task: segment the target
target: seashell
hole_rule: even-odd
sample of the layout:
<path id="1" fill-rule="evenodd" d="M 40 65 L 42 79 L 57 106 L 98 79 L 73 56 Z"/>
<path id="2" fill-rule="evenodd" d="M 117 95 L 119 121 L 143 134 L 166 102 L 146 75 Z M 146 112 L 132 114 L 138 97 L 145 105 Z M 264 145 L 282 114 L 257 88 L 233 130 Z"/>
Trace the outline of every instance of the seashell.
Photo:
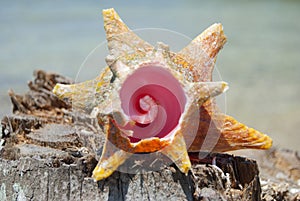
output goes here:
<path id="1" fill-rule="evenodd" d="M 106 136 L 106 140 L 101 157 L 93 173 L 93 178 L 97 181 L 108 177 L 122 164 L 135 153 L 143 153 L 160 152 L 170 158 L 183 173 L 187 173 L 191 167 L 188 153 L 203 150 L 219 152 L 246 148 L 267 149 L 271 147 L 272 141 L 267 135 L 248 127 L 232 118 L 220 112 L 213 98 L 229 89 L 226 82 L 212 82 L 212 74 L 217 54 L 226 42 L 226 38 L 221 24 L 214 24 L 197 37 L 187 46 L 177 53 L 171 52 L 166 44 L 159 43 L 154 47 L 140 38 L 124 24 L 114 9 L 103 10 L 104 24 L 108 44 L 109 54 L 106 59 L 108 65 L 100 75 L 93 80 L 71 85 L 57 84 L 53 91 L 58 97 L 76 100 L 76 107 L 89 111 L 98 118 Z"/>

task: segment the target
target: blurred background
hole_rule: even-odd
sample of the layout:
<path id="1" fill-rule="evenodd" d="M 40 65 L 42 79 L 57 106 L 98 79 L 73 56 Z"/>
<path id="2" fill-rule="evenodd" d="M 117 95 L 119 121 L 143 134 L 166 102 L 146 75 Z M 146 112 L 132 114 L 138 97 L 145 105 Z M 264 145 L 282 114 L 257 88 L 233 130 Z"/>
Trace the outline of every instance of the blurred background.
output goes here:
<path id="1" fill-rule="evenodd" d="M 7 92 L 11 88 L 18 93 L 24 93 L 27 89 L 27 81 L 32 79 L 32 74 L 35 69 L 42 69 L 47 71 L 56 72 L 74 79 L 79 72 L 89 71 L 88 68 L 79 69 L 83 62 L 93 49 L 105 41 L 101 11 L 105 8 L 114 7 L 121 17 L 131 29 L 150 28 L 160 28 L 172 30 L 193 38 L 213 23 L 222 22 L 228 41 L 217 59 L 217 67 L 224 81 L 230 83 L 230 88 L 226 96 L 226 113 L 233 116 L 238 120 L 248 125 L 266 133 L 272 137 L 276 146 L 299 150 L 300 134 L 299 128 L 300 122 L 300 64 L 300 1 L 284 0 L 258 0 L 254 1 L 238 0 L 212 0 L 208 1 L 190 0 L 183 1 L 179 0 L 165 1 L 158 0 L 146 1 L 133 0 L 129 1 L 92 1 L 72 0 L 16 1 L 0 0 L 0 46 L 0 118 L 11 113 L 11 107 Z M 100 59 L 103 63 L 99 62 L 99 69 L 103 67 L 105 53 Z M 92 74 L 96 76 L 98 70 Z M 187 38 L 182 36 L 185 42 Z"/>

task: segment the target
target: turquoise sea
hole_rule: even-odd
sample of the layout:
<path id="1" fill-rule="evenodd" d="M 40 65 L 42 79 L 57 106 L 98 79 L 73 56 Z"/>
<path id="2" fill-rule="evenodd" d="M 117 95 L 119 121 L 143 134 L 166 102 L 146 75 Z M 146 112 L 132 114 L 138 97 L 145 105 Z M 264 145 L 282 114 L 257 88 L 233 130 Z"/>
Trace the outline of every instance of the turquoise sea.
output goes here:
<path id="1" fill-rule="evenodd" d="M 226 102 L 223 107 L 227 113 L 250 126 L 266 133 L 274 139 L 274 145 L 282 147 L 300 150 L 300 83 L 300 1 L 294 0 L 212 0 L 208 1 L 194 0 L 181 0 L 163 1 L 159 0 L 145 1 L 134 0 L 126 1 L 112 1 L 52 0 L 36 1 L 32 0 L 22 1 L 0 0 L 0 102 L 1 106 L 0 117 L 11 113 L 11 108 L 7 93 L 10 88 L 19 93 L 24 93 L 27 81 L 32 79 L 33 70 L 38 69 L 60 73 L 75 79 L 82 63 L 90 52 L 105 40 L 101 13 L 101 9 L 114 7 L 129 27 L 133 29 L 152 28 L 162 28 L 163 35 L 168 35 L 166 29 L 178 32 L 192 38 L 200 33 L 211 24 L 218 22 L 223 24 L 228 41 L 218 58 L 217 68 L 223 80 L 229 83 L 230 88 L 226 95 Z M 94 69 L 82 68 L 79 75 L 95 76 L 104 64 L 105 53 L 99 53 L 99 62 Z M 188 38 L 182 36 L 182 40 L 172 44 L 183 47 Z M 163 40 L 154 34 L 152 40 Z M 140 31 L 142 35 L 146 32 Z"/>

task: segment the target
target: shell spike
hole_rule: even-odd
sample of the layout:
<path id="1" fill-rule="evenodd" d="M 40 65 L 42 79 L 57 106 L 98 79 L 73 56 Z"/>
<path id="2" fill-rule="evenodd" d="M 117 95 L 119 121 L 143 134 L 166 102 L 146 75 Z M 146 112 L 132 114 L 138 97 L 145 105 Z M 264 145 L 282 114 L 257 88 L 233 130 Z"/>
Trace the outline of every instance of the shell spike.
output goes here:
<path id="1" fill-rule="evenodd" d="M 108 44 L 108 48 L 111 55 L 108 55 L 106 60 L 109 66 L 111 64 L 121 56 L 124 56 L 141 52 L 146 52 L 153 49 L 151 45 L 143 40 L 139 37 L 132 31 L 131 31 L 121 19 L 117 13 L 113 8 L 103 10 L 104 27 Z"/>
<path id="2" fill-rule="evenodd" d="M 102 153 L 101 159 L 99 161 L 97 165 L 93 171 L 92 178 L 96 181 L 98 181 L 104 179 L 108 177 L 122 164 L 133 154 L 130 153 L 119 149 L 114 152 L 109 152 L 113 149 L 110 148 L 110 151 Z M 111 153 L 111 155 L 108 154 Z M 107 148 L 106 146 L 106 148 L 105 151 Z"/>
<path id="3" fill-rule="evenodd" d="M 252 128 L 250 128 L 234 119 L 234 118 L 230 116 L 224 115 L 225 116 L 221 117 L 223 120 L 223 124 L 221 128 L 220 127 L 221 135 L 219 141 L 214 149 L 214 151 L 228 151 L 240 149 L 269 149 L 272 145 L 272 139 L 268 136 L 267 135 L 256 130 Z"/>
<path id="4" fill-rule="evenodd" d="M 177 53 L 181 56 L 187 61 L 194 66 L 196 71 L 198 75 L 198 81 L 208 81 L 212 80 L 212 72 L 214 67 L 216 56 L 220 50 L 226 42 L 226 36 L 224 35 L 223 28 L 221 24 L 217 23 L 212 25 L 204 31 L 193 40 L 184 48 Z"/>
<path id="5" fill-rule="evenodd" d="M 108 8 L 110 9 L 104 9 L 102 12 L 104 22 L 104 26 L 106 33 L 107 38 L 114 37 L 112 36 L 116 35 L 128 32 L 130 31 L 128 27 L 126 25 L 121 19 L 118 14 L 113 8 Z"/>
<path id="6" fill-rule="evenodd" d="M 195 83 L 191 83 L 191 87 L 189 91 L 189 95 L 190 93 L 191 97 L 195 97 L 195 100 L 198 100 L 198 104 L 201 105 L 207 100 L 223 93 L 229 88 L 227 83 L 225 82 L 197 82 Z"/>
<path id="7" fill-rule="evenodd" d="M 109 69 L 110 68 L 105 68 L 101 74 L 97 77 L 94 79 L 79 83 L 69 85 L 57 83 L 52 92 L 58 97 L 61 99 L 67 99 L 72 102 L 72 106 L 73 108 L 82 110 L 87 111 L 91 111 L 96 107 L 97 107 L 99 102 L 101 102 L 106 98 L 102 98 L 100 101 L 96 99 L 96 93 L 103 94 L 109 89 L 111 85 L 110 82 L 112 75 L 112 74 Z"/>
<path id="8" fill-rule="evenodd" d="M 181 133 L 177 133 L 173 140 L 173 142 L 168 146 L 164 148 L 161 152 L 172 160 L 180 170 L 182 172 L 186 174 L 187 174 L 191 167 L 191 163 L 189 158 L 186 146 L 185 140 L 182 134 Z"/>
<path id="9" fill-rule="evenodd" d="M 61 84 L 59 83 L 57 84 L 56 84 L 52 91 L 57 97 L 61 99 L 68 98 L 72 98 L 72 94 L 74 93 L 74 85 Z"/>

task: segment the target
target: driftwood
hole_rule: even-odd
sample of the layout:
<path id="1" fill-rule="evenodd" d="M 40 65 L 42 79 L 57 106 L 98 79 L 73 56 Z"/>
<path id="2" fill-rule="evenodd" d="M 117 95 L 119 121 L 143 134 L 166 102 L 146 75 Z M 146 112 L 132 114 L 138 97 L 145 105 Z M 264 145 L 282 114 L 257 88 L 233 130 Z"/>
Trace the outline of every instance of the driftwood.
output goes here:
<path id="1" fill-rule="evenodd" d="M 96 183 L 90 177 L 99 157 L 104 140 L 104 136 L 96 120 L 85 114 L 73 111 L 71 103 L 57 99 L 51 91 L 56 83 L 71 83 L 72 81 L 60 75 L 36 71 L 34 81 L 29 83 L 30 91 L 23 95 L 17 95 L 13 91 L 9 92 L 13 106 L 13 115 L 7 116 L 2 119 L 2 137 L 0 143 L 0 200 L 148 200 L 266 200 L 299 200 L 300 196 L 297 192 L 300 172 L 299 157 L 296 152 L 286 152 L 273 150 L 265 157 L 262 153 L 258 159 L 263 161 L 263 179 L 260 183 L 258 166 L 256 161 L 249 159 L 228 154 L 206 153 L 194 153 L 190 154 L 193 164 L 192 171 L 187 175 L 182 174 L 175 166 L 162 166 L 159 171 L 147 172 L 140 168 L 136 168 L 135 173 L 115 172 L 111 177 Z M 282 171 L 286 178 L 267 180 Z M 286 182 L 282 189 L 276 182 Z M 276 158 L 280 156 L 282 162 L 278 165 Z M 207 154 L 204 158 L 199 159 L 199 154 Z M 295 157 L 290 161 L 285 158 L 292 156 Z M 162 156 L 157 155 L 158 159 L 164 160 Z"/>

